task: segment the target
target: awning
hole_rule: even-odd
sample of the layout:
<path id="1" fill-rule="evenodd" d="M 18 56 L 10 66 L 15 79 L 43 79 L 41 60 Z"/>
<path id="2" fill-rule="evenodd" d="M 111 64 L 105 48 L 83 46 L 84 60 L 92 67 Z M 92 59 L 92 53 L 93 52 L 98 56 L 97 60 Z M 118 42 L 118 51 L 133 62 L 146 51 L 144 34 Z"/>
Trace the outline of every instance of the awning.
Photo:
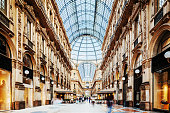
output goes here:
<path id="1" fill-rule="evenodd" d="M 69 94 L 73 94 L 73 92 L 71 91 L 54 91 L 57 93 L 64 93 Z"/>
<path id="2" fill-rule="evenodd" d="M 101 91 L 97 92 L 97 94 L 105 94 L 114 93 L 114 91 Z"/>

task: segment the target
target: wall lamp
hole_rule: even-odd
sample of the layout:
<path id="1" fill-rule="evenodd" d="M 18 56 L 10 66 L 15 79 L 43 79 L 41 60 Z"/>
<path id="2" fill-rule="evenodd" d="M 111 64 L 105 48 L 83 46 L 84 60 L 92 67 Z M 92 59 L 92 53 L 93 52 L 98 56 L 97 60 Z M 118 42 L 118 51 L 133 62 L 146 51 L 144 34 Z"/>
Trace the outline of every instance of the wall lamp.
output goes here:
<path id="1" fill-rule="evenodd" d="M 138 70 L 137 68 L 135 71 L 136 74 L 139 74 L 140 72 L 139 68 Z"/>
<path id="2" fill-rule="evenodd" d="M 169 64 L 170 62 L 170 51 L 166 51 L 168 52 L 165 52 L 164 56 L 167 60 Z"/>

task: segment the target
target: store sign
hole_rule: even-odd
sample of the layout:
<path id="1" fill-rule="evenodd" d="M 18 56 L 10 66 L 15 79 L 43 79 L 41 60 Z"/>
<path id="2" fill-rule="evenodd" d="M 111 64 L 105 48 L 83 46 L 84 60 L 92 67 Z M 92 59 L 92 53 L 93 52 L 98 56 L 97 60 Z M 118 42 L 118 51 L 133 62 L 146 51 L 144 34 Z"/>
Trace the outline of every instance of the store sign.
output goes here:
<path id="1" fill-rule="evenodd" d="M 1 54 L 0 55 L 0 68 L 10 71 L 12 71 L 12 60 L 9 58 Z"/>
<path id="2" fill-rule="evenodd" d="M 170 67 L 170 63 L 169 63 L 167 58 L 165 58 L 165 53 L 168 51 L 170 51 L 170 48 L 168 48 L 168 49 L 162 52 L 156 56 L 152 58 L 152 73 L 162 70 L 168 67 Z"/>

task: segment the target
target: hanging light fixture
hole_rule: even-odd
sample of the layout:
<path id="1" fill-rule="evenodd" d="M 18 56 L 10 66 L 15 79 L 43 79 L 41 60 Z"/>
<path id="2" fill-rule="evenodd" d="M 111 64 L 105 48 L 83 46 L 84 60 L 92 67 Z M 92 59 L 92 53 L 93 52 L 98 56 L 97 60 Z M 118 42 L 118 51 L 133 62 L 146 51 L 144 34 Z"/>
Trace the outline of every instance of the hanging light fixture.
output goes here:
<path id="1" fill-rule="evenodd" d="M 42 76 L 41 80 L 45 80 L 46 79 Z"/>
<path id="2" fill-rule="evenodd" d="M 125 79 L 125 77 L 122 77 L 123 82 Z"/>
<path id="3" fill-rule="evenodd" d="M 170 62 L 170 51 L 166 51 L 168 52 L 165 52 L 164 56 L 167 60 L 169 64 Z"/>
<path id="4" fill-rule="evenodd" d="M 29 70 L 25 70 L 24 72 L 27 76 L 29 74 Z"/>
<path id="5" fill-rule="evenodd" d="M 168 52 L 165 52 L 164 56 L 166 59 L 170 58 L 170 51 L 166 51 Z"/>
<path id="6" fill-rule="evenodd" d="M 137 68 L 135 71 L 136 74 L 139 74 L 140 72 L 139 68 L 138 70 Z"/>

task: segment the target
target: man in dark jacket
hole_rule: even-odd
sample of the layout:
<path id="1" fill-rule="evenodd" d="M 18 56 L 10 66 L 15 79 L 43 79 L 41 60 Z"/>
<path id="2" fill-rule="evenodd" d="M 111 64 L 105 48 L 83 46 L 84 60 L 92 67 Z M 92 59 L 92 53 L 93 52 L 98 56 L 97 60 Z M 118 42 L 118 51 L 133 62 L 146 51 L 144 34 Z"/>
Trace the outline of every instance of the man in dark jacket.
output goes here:
<path id="1" fill-rule="evenodd" d="M 107 97 L 107 101 L 108 113 L 111 113 L 113 102 L 108 98 Z"/>

